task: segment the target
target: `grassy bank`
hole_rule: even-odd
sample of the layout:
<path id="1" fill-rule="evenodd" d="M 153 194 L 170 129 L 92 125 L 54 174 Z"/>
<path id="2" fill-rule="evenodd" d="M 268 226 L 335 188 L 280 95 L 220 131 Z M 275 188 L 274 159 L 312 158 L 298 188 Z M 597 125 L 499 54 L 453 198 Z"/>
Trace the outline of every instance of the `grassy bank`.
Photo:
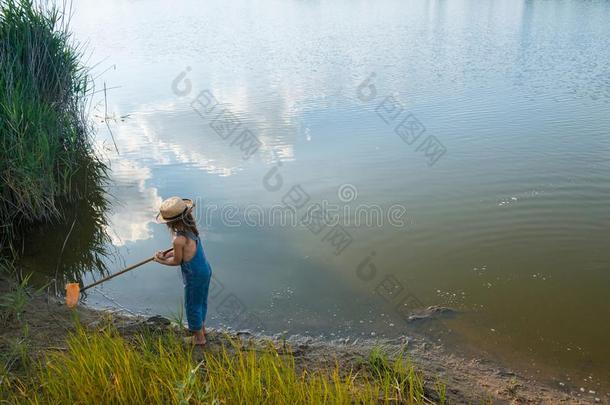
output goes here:
<path id="1" fill-rule="evenodd" d="M 289 337 L 261 337 L 218 330 L 210 330 L 205 350 L 188 348 L 181 343 L 182 331 L 165 319 L 131 318 L 97 311 L 81 306 L 73 312 L 41 291 L 37 293 L 25 282 L 10 282 L 0 275 L 0 403 L 291 403 L 427 403 L 476 404 L 503 403 L 595 404 L 594 397 L 582 395 L 577 384 L 560 390 L 511 372 L 491 362 L 467 357 L 455 352 L 449 353 L 425 339 L 356 340 L 329 342 L 303 336 Z"/>
<path id="2" fill-rule="evenodd" d="M 292 352 L 288 349 L 279 349 L 272 343 L 262 347 L 246 343 L 238 338 L 226 337 L 220 346 L 212 350 L 193 349 L 184 345 L 177 333 L 166 331 L 160 335 L 144 333 L 128 341 L 111 328 L 102 332 L 92 333 L 80 328 L 68 338 L 66 350 L 47 354 L 41 362 L 28 366 L 25 377 L 4 380 L 5 399 L 11 402 L 29 401 L 36 403 L 254 403 L 285 404 L 338 403 L 444 403 L 444 387 L 438 384 L 439 393 L 434 393 L 435 401 L 425 392 L 423 377 L 403 356 L 391 361 L 380 351 L 373 351 L 368 359 L 364 359 L 358 370 L 341 370 L 338 365 L 334 368 L 314 370 L 297 370 Z"/>
<path id="3" fill-rule="evenodd" d="M 5 259 L 18 256 L 22 238 L 33 225 L 66 219 L 67 207 L 79 201 L 91 201 L 92 210 L 102 209 L 105 203 L 101 195 L 100 179 L 105 178 L 105 166 L 93 153 L 86 113 L 88 97 L 91 93 L 91 81 L 87 68 L 81 63 L 81 51 L 71 38 L 68 28 L 68 19 L 64 11 L 42 2 L 37 5 L 27 0 L 0 0 L 0 247 Z"/>
<path id="4" fill-rule="evenodd" d="M 322 403 L 445 403 L 445 386 L 436 379 L 427 377 L 409 361 L 403 350 L 390 357 L 379 345 L 364 355 L 353 355 L 347 362 L 344 356 L 337 356 L 331 347 L 324 351 L 323 360 L 308 356 L 303 345 L 293 348 L 283 340 L 231 335 L 219 330 L 208 334 L 209 342 L 205 349 L 184 345 L 181 328 L 165 320 L 154 323 L 141 319 L 117 317 L 83 308 L 72 311 L 47 299 L 43 293 L 34 291 L 25 281 L 18 284 L 10 282 L 0 286 L 0 327 L 0 402 L 17 403 L 240 403 L 299 404 Z"/>

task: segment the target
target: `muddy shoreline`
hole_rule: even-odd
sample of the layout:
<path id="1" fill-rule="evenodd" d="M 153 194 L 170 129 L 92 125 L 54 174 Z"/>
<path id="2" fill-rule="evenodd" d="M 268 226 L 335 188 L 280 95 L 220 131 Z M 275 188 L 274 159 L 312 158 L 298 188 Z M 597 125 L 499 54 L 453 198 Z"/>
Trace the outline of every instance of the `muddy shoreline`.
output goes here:
<path id="1" fill-rule="evenodd" d="M 449 403 L 514 403 L 583 404 L 610 403 L 610 397 L 597 393 L 593 394 L 580 392 L 578 387 L 565 386 L 560 389 L 520 375 L 494 362 L 475 356 L 449 352 L 442 346 L 420 336 L 405 336 L 395 339 L 353 339 L 347 338 L 328 341 L 306 336 L 266 336 L 244 331 L 236 331 L 220 329 L 208 329 L 209 343 L 205 350 L 215 350 L 232 337 L 238 337 L 258 345 L 272 343 L 290 347 L 298 368 L 311 370 L 329 368 L 339 363 L 341 369 L 348 370 L 357 366 L 373 348 L 381 345 L 389 355 L 397 353 L 406 346 L 409 357 L 423 373 L 433 380 L 438 378 L 446 383 Z M 89 308 L 81 304 L 75 311 L 68 310 L 61 300 L 44 293 L 31 295 L 20 322 L 11 322 L 3 326 L 0 336 L 0 351 L 7 352 L 10 342 L 16 339 L 27 339 L 33 358 L 42 358 L 46 352 L 65 349 L 65 337 L 74 329 L 75 317 L 89 329 L 96 330 L 110 320 L 124 337 L 128 337 L 138 333 L 144 328 L 159 330 L 177 327 L 167 319 L 159 316 L 149 317 L 135 316 Z M 0 294 L 7 293 L 8 283 L 3 280 Z M 23 331 L 27 324 L 27 332 Z"/>

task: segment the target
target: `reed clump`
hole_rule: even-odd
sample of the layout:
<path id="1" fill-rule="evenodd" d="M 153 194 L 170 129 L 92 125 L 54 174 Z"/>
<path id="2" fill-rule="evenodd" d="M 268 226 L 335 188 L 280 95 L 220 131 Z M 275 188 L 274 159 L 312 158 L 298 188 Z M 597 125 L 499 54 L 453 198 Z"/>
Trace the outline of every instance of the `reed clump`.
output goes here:
<path id="1" fill-rule="evenodd" d="M 29 0 L 0 0 L 0 249 L 5 256 L 16 257 L 19 238 L 29 226 L 61 219 L 66 205 L 89 198 L 89 193 L 99 191 L 91 189 L 90 184 L 97 184 L 106 176 L 106 167 L 94 154 L 86 112 L 88 97 L 91 93 L 92 83 L 88 70 L 81 62 L 82 50 L 74 42 L 68 29 L 69 16 L 66 10 L 45 2 L 33 2 Z"/>
<path id="2" fill-rule="evenodd" d="M 204 350 L 203 355 L 184 345 L 179 336 L 172 332 L 139 336 L 135 341 L 127 340 L 111 329 L 97 334 L 79 329 L 68 338 L 67 350 L 51 353 L 25 373 L 27 377 L 4 379 L 4 399 L 11 402 L 50 403 L 219 403 L 311 404 L 315 403 L 336 404 L 363 403 L 440 403 L 431 400 L 424 390 L 423 378 L 403 356 L 391 361 L 378 354 L 357 371 L 335 368 L 314 370 L 295 367 L 295 358 L 287 351 L 277 348 L 271 343 L 265 347 L 247 345 L 235 338 L 228 338 L 222 346 Z"/>

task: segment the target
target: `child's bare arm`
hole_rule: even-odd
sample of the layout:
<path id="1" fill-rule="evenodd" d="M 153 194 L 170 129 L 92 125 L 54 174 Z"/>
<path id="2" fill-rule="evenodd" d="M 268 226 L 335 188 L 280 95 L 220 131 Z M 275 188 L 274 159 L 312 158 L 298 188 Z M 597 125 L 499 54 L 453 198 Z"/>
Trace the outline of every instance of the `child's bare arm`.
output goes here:
<path id="1" fill-rule="evenodd" d="M 182 236 L 179 236 L 174 239 L 173 244 L 173 251 L 165 255 L 161 252 L 157 252 L 155 256 L 155 261 L 162 264 L 170 266 L 177 266 L 182 263 L 184 247 L 186 243 L 186 239 Z"/>

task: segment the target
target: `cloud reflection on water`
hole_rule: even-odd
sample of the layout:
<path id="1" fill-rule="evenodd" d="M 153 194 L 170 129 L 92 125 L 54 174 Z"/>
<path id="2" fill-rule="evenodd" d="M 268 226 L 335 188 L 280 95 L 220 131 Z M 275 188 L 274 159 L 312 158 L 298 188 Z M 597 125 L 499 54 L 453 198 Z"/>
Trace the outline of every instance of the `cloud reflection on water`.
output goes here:
<path id="1" fill-rule="evenodd" d="M 112 175 L 114 183 L 111 192 L 118 202 L 116 206 L 110 214 L 108 219 L 109 223 L 108 232 L 114 246 L 123 246 L 128 242 L 150 239 L 152 235 L 151 222 L 162 199 L 159 195 L 156 187 L 147 186 L 147 181 L 152 177 L 151 169 L 133 160 L 123 160 L 119 162 L 115 160 L 112 164 Z"/>

